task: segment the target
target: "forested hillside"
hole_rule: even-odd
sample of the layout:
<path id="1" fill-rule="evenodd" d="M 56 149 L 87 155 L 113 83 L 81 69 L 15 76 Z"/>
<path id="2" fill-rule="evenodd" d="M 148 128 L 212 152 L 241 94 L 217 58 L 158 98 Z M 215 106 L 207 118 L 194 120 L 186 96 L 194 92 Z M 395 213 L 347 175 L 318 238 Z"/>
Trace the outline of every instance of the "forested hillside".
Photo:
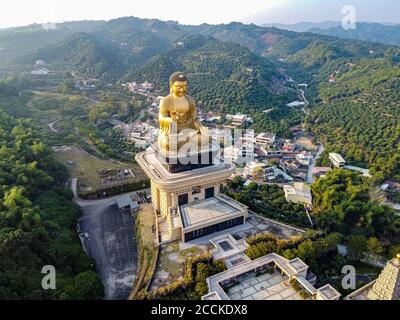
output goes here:
<path id="1" fill-rule="evenodd" d="M 329 149 L 342 153 L 351 162 L 357 163 L 371 167 L 374 173 L 381 172 L 377 177 L 387 177 L 400 178 L 400 151 L 399 147 L 400 131 L 400 64 L 388 59 L 377 59 L 375 60 L 360 60 L 337 75 L 334 83 L 325 82 L 319 86 L 319 93 L 322 101 L 313 111 L 310 118 L 309 127 L 326 145 Z"/>
<path id="2" fill-rule="evenodd" d="M 34 65 L 36 60 L 43 60 L 47 62 L 47 68 L 51 68 L 57 70 L 77 70 L 82 73 L 90 76 L 105 80 L 109 80 L 122 75 L 126 67 L 118 59 L 118 52 L 108 45 L 97 40 L 92 35 L 85 33 L 76 33 L 56 43 L 50 45 L 44 48 L 37 49 L 33 53 L 18 59 L 18 62 L 24 65 L 28 68 Z"/>
<path id="3" fill-rule="evenodd" d="M 126 78 L 130 81 L 150 81 L 165 92 L 168 91 L 169 76 L 177 69 L 187 73 L 190 81 L 190 94 L 195 97 L 199 105 L 208 110 L 219 110 L 226 113 L 235 112 L 249 112 L 266 109 L 271 105 L 284 105 L 295 97 L 294 91 L 285 87 L 285 78 L 270 62 L 252 53 L 245 48 L 232 43 L 222 42 L 210 37 L 197 36 L 182 37 L 181 44 L 155 57 L 146 65 L 131 72 Z"/>
<path id="4" fill-rule="evenodd" d="M 20 53 L 13 52 L 22 67 L 31 70 L 36 59 L 46 59 L 49 67 L 61 73 L 75 70 L 87 76 L 113 82 L 124 81 L 150 81 L 164 93 L 168 92 L 168 76 L 179 69 L 188 73 L 190 81 L 190 93 L 205 110 L 218 110 L 223 113 L 246 112 L 254 117 L 256 130 L 272 131 L 287 136 L 289 127 L 300 123 L 304 114 L 285 107 L 286 103 L 297 97 L 286 81 L 283 71 L 298 82 L 308 83 L 307 97 L 310 102 L 311 115 L 308 122 L 310 130 L 327 144 L 328 149 L 342 152 L 349 161 L 371 167 L 388 177 L 398 175 L 398 120 L 397 116 L 398 64 L 400 57 L 397 47 L 390 47 L 378 43 L 345 39 L 307 32 L 299 33 L 267 27 L 237 23 L 214 25 L 187 26 L 173 22 L 127 17 L 114 20 L 60 25 L 56 32 L 42 33 L 34 26 L 18 29 L 20 40 L 29 35 L 43 37 L 43 48 L 37 49 L 38 42 L 14 47 L 26 49 L 22 58 Z M 0 33 L 0 45 L 4 48 L 12 48 L 14 30 L 5 30 Z M 262 113 L 265 109 L 274 110 L 269 114 Z M 367 28 L 378 28 L 373 25 L 361 26 Z M 361 120 L 366 124 L 362 127 L 358 125 Z"/>
<path id="5" fill-rule="evenodd" d="M 53 26 L 45 26 L 38 24 L 34 24 L 22 27 L 19 27 L 0 30 L 0 67 L 6 66 L 14 61 L 16 57 L 25 55 L 33 50 L 44 47 L 55 42 L 60 41 L 66 37 L 78 32 L 93 32 L 98 26 L 105 22 L 97 21 L 80 21 L 76 22 L 57 23 Z"/>
<path id="6" fill-rule="evenodd" d="M 3 112 L 3 106 L 10 102 L 10 96 L 19 93 L 3 83 L 0 86 L 0 276 L 0 299 L 99 299 L 103 297 L 103 288 L 95 269 L 94 263 L 85 253 L 81 247 L 79 239 L 75 231 L 75 226 L 80 213 L 79 208 L 72 204 L 72 194 L 64 189 L 64 184 L 68 175 L 65 168 L 55 161 L 50 150 L 43 139 L 28 119 L 16 119 Z M 41 271 L 45 265 L 53 265 L 56 270 L 56 290 L 42 290 L 41 282 L 44 275 Z"/>
<path id="7" fill-rule="evenodd" d="M 370 199 L 369 194 L 370 187 L 369 182 L 361 177 L 357 174 L 347 170 L 335 170 L 328 173 L 326 177 L 319 179 L 312 185 L 313 201 L 314 208 L 312 213 L 316 218 L 320 228 L 329 232 L 338 232 L 346 236 L 353 235 L 360 235 L 366 237 L 376 237 L 386 244 L 395 246 L 399 244 L 400 226 L 400 220 L 393 210 L 387 207 L 383 207 L 378 203 Z"/>
<path id="8" fill-rule="evenodd" d="M 356 28 L 347 30 L 339 26 L 328 28 L 320 29 L 322 28 L 312 28 L 308 30 L 310 32 L 343 38 L 348 39 L 353 39 L 376 42 L 389 45 L 393 45 L 400 46 L 400 25 L 389 25 L 374 23 L 357 23 Z"/>

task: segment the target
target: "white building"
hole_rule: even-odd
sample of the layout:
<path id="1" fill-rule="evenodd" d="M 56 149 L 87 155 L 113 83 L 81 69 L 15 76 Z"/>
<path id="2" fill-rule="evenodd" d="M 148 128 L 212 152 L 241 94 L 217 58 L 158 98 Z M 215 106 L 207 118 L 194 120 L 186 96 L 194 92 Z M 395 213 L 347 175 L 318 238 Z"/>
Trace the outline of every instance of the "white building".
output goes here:
<path id="1" fill-rule="evenodd" d="M 299 101 L 295 101 L 293 102 L 292 102 L 288 104 L 287 103 L 287 107 L 290 107 L 291 108 L 304 106 L 307 103 Z"/>
<path id="2" fill-rule="evenodd" d="M 283 188 L 285 193 L 285 197 L 288 202 L 299 203 L 307 205 L 312 205 L 312 197 L 310 188 L 307 184 L 298 182 L 294 182 L 293 186 L 289 185 L 285 185 Z"/>
<path id="3" fill-rule="evenodd" d="M 155 141 L 158 135 L 159 130 L 156 128 L 146 123 L 143 123 L 139 125 L 141 126 L 136 126 L 132 131 L 130 134 L 131 141 L 135 143 L 135 147 L 143 149 L 145 149 L 151 145 L 151 143 Z"/>
<path id="4" fill-rule="evenodd" d="M 145 81 L 145 82 L 141 84 L 141 87 L 146 90 L 152 90 L 154 87 L 155 86 L 147 81 Z"/>
<path id="5" fill-rule="evenodd" d="M 237 114 L 235 115 L 228 115 L 227 114 L 226 119 L 232 122 L 230 123 L 234 126 L 241 126 L 245 124 L 245 123 L 248 119 L 247 115 L 243 114 Z"/>
<path id="6" fill-rule="evenodd" d="M 43 69 L 31 71 L 31 74 L 34 75 L 48 75 L 50 72 L 51 71 L 46 68 L 41 68 Z"/>
<path id="7" fill-rule="evenodd" d="M 255 133 L 253 129 L 247 129 L 244 134 L 242 138 L 240 140 L 244 142 L 249 142 L 254 143 L 255 141 Z"/>
<path id="8" fill-rule="evenodd" d="M 334 166 L 338 168 L 343 168 L 345 166 L 346 162 L 342 156 L 340 154 L 336 153 L 330 153 L 329 156 L 329 158 L 333 165 Z"/>
<path id="9" fill-rule="evenodd" d="M 256 144 L 263 147 L 271 147 L 275 144 L 276 140 L 276 135 L 272 133 L 261 133 L 256 136 Z"/>
<path id="10" fill-rule="evenodd" d="M 252 142 L 245 141 L 241 141 L 241 142 L 235 145 L 228 146 L 224 148 L 224 158 L 227 162 L 240 164 L 242 162 L 247 162 L 254 161 L 255 155 L 255 144 Z"/>
<path id="11" fill-rule="evenodd" d="M 301 153 L 296 154 L 296 160 L 301 164 L 305 166 L 309 166 L 312 159 L 312 154 L 310 152 L 306 151 L 299 152 Z"/>
<path id="12" fill-rule="evenodd" d="M 255 155 L 255 147 L 254 143 L 250 142 L 244 142 L 241 147 L 241 153 L 244 158 L 250 159 L 254 159 Z"/>
<path id="13" fill-rule="evenodd" d="M 236 240 L 229 233 L 215 238 L 210 241 L 215 248 L 212 252 L 214 261 L 222 261 L 227 268 L 227 270 L 207 278 L 208 293 L 202 297 L 202 300 L 298 300 L 339 300 L 341 295 L 336 289 L 329 284 L 319 288 L 315 288 L 316 277 L 313 273 L 309 271 L 309 266 L 303 262 L 300 258 L 289 260 L 275 253 L 269 254 L 257 259 L 252 260 L 247 256 L 245 252 L 249 245 L 243 240 Z"/>
<path id="14" fill-rule="evenodd" d="M 264 170 L 267 166 L 267 164 L 260 162 L 251 162 L 244 168 L 243 175 L 246 177 L 250 177 L 259 178 L 264 174 Z"/>
<path id="15" fill-rule="evenodd" d="M 224 156 L 225 162 L 236 163 L 241 156 L 241 149 L 237 147 L 233 146 L 229 146 L 225 148 L 224 149 Z"/>

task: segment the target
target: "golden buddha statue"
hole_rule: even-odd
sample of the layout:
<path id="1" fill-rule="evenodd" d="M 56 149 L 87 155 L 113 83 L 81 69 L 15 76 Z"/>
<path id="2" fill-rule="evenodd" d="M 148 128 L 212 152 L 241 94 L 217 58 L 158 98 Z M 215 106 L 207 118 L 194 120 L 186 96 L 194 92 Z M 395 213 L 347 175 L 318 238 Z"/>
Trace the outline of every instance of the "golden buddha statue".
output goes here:
<path id="1" fill-rule="evenodd" d="M 184 145 L 188 147 L 193 146 L 202 148 L 209 146 L 210 138 L 208 129 L 202 125 L 198 118 L 196 104 L 194 99 L 186 94 L 187 92 L 188 83 L 186 75 L 181 72 L 176 72 L 170 76 L 170 95 L 161 100 L 159 116 L 160 132 L 158 141 L 159 149 L 165 152 L 178 152 Z"/>

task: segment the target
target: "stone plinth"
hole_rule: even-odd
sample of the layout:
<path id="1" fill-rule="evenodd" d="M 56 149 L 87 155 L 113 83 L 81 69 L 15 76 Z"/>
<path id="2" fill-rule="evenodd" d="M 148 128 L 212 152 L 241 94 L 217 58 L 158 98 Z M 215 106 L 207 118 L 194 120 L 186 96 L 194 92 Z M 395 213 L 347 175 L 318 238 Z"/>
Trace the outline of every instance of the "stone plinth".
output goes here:
<path id="1" fill-rule="evenodd" d="M 162 221 L 163 225 L 163 230 L 168 229 L 170 232 L 170 240 L 182 239 L 182 231 L 185 227 L 182 225 L 182 221 L 179 210 L 180 206 L 194 203 L 219 196 L 221 185 L 234 173 L 235 167 L 233 164 L 227 164 L 219 163 L 217 156 L 219 148 L 215 146 L 211 146 L 210 148 L 199 153 L 174 154 L 168 153 L 169 164 L 165 159 L 165 154 L 160 153 L 156 147 L 150 148 L 146 151 L 137 155 L 136 160 L 151 181 L 152 204 L 157 216 L 157 223 Z M 206 157 L 210 160 L 203 163 L 198 163 L 199 157 Z M 192 164 L 190 159 L 195 159 Z M 227 219 L 231 218 L 227 215 Z"/>
<path id="2" fill-rule="evenodd" d="M 157 156 L 160 162 L 168 172 L 173 173 L 178 173 L 186 171 L 198 169 L 211 166 L 219 162 L 219 158 L 218 156 L 220 149 L 218 146 L 210 144 L 208 147 L 198 151 L 193 151 L 189 150 L 185 152 L 183 151 L 175 152 L 171 151 L 167 152 L 161 150 L 156 146 L 153 145 L 151 148 Z"/>

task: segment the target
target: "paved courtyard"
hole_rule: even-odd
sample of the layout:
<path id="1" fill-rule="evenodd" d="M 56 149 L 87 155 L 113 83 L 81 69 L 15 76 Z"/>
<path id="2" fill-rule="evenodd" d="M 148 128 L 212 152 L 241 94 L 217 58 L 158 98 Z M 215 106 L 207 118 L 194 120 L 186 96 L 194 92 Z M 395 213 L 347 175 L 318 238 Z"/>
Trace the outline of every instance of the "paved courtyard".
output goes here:
<path id="1" fill-rule="evenodd" d="M 235 237 L 242 238 L 246 238 L 253 235 L 265 233 L 270 233 L 278 238 L 286 240 L 296 236 L 302 236 L 305 232 L 304 230 L 285 224 L 257 215 L 250 211 L 249 216 L 247 220 L 247 225 L 249 225 L 249 228 L 236 232 L 232 233 Z"/>
<path id="2" fill-rule="evenodd" d="M 231 300 L 303 300 L 303 298 L 294 290 L 290 284 L 287 276 L 282 276 L 277 270 L 272 274 L 266 273 L 259 276 L 256 276 L 254 272 L 238 280 L 240 283 L 226 290 L 225 291 Z"/>

